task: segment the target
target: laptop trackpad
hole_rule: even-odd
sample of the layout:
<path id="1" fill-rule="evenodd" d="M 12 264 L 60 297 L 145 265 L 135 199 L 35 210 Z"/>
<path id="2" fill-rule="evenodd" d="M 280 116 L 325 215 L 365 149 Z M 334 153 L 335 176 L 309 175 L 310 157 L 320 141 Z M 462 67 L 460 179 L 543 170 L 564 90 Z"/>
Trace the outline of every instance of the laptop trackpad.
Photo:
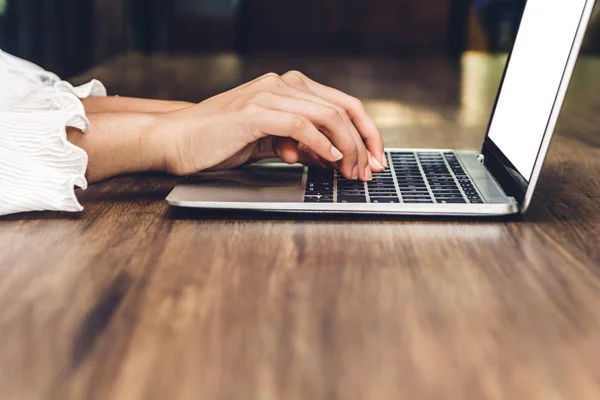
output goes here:
<path id="1" fill-rule="evenodd" d="M 204 202 L 302 202 L 304 195 L 303 178 L 305 167 L 301 165 L 288 165 L 281 162 L 268 162 L 266 163 L 259 163 L 228 171 L 199 173 L 189 177 L 183 184 L 178 186 L 171 195 L 181 201 Z"/>

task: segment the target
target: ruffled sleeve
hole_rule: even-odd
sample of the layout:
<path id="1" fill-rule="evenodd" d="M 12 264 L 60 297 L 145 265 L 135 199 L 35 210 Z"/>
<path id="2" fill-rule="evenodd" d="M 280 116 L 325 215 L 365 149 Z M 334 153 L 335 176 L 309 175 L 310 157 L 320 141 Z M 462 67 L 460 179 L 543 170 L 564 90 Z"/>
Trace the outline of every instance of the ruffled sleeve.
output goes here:
<path id="1" fill-rule="evenodd" d="M 87 153 L 67 140 L 66 127 L 74 127 L 84 132 L 88 130 L 89 124 L 81 99 L 91 96 L 106 96 L 106 91 L 101 82 L 94 80 L 77 88 L 30 63 L 25 62 L 0 51 L 0 148 L 0 215 L 37 210 L 68 211 L 81 211 L 82 207 L 75 196 L 75 187 L 86 189 L 87 185 L 85 174 L 87 166 Z"/>

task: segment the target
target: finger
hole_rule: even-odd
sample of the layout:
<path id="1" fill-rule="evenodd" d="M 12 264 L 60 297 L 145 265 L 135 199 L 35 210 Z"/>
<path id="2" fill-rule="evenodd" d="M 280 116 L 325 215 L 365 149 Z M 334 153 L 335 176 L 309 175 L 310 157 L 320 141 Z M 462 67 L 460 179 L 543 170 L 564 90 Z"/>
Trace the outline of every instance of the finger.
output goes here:
<path id="1" fill-rule="evenodd" d="M 269 158 L 275 158 L 280 156 L 274 152 L 273 149 L 276 146 L 272 143 L 274 139 L 280 139 L 273 136 L 269 136 L 261 139 L 257 141 L 257 147 L 254 152 L 250 160 L 250 161 L 255 162 L 253 161 L 258 161 Z"/>
<path id="2" fill-rule="evenodd" d="M 374 157 L 370 151 L 368 151 L 369 162 L 369 166 L 373 172 L 382 172 L 386 169 L 379 160 L 375 157 Z"/>
<path id="3" fill-rule="evenodd" d="M 299 162 L 306 165 L 313 166 L 325 169 L 332 168 L 328 162 L 324 162 L 322 158 L 321 158 L 313 151 L 309 147 L 302 144 L 298 144 L 297 150 L 299 155 Z"/>
<path id="4" fill-rule="evenodd" d="M 301 145 L 298 147 L 299 159 L 300 157 L 300 162 L 304 164 L 317 166 L 321 168 L 328 169 L 335 169 L 339 170 L 339 166 L 338 163 L 332 163 L 318 156 L 313 150 L 306 146 Z"/>
<path id="5" fill-rule="evenodd" d="M 334 168 L 331 164 L 325 161 L 321 158 L 308 147 L 299 143 L 293 139 L 285 137 L 269 136 L 260 141 L 265 145 L 260 145 L 252 160 L 256 161 L 268 158 L 278 157 L 283 161 L 289 164 L 301 163 L 305 165 L 315 166 L 321 168 Z"/>
<path id="6" fill-rule="evenodd" d="M 372 180 L 372 175 L 369 163 L 368 153 L 362 138 L 344 109 L 334 105 L 316 95 L 304 92 L 293 87 L 276 74 L 268 74 L 252 82 L 251 87 L 256 95 L 263 95 L 267 93 L 275 93 L 286 96 L 312 101 L 335 108 L 341 114 L 355 144 L 357 156 L 355 159 L 344 153 L 344 159 L 340 170 L 343 175 L 351 179 Z M 356 163 L 352 164 L 353 160 Z M 383 168 L 378 169 L 383 171 Z"/>
<path id="7" fill-rule="evenodd" d="M 298 115 L 281 111 L 270 110 L 256 105 L 247 106 L 245 112 L 248 119 L 254 132 L 257 132 L 259 136 L 265 137 L 269 135 L 291 138 L 310 147 L 321 157 L 331 162 L 337 162 L 343 158 L 343 154 L 330 142 L 328 138 L 313 125 L 308 118 Z"/>
<path id="8" fill-rule="evenodd" d="M 292 71 L 281 76 L 281 78 L 287 83 L 293 87 L 305 93 L 308 93 L 312 95 L 316 95 L 312 91 L 300 76 L 296 74 Z M 368 166 L 372 171 L 381 172 L 385 169 L 384 165 L 379 161 L 380 157 L 379 156 L 375 157 L 371 155 L 367 154 L 368 158 Z M 364 139 L 354 125 L 349 116 L 348 118 L 351 129 L 355 135 L 354 139 L 357 143 L 357 146 L 363 145 Z M 368 153 L 372 153 L 369 150 Z"/>
<path id="9" fill-rule="evenodd" d="M 299 143 L 293 139 L 286 137 L 277 137 L 272 141 L 273 145 L 273 151 L 277 154 L 280 159 L 289 164 L 293 164 L 301 162 L 299 153 L 298 148 Z"/>
<path id="10" fill-rule="evenodd" d="M 387 167 L 387 158 L 385 157 L 383 140 L 381 135 L 374 123 L 366 111 L 361 101 L 343 92 L 319 83 L 309 78 L 305 75 L 297 71 L 290 71 L 282 76 L 283 80 L 292 85 L 295 83 L 301 82 L 316 95 L 324 99 L 345 109 L 361 136 L 365 142 L 368 149 L 383 165 Z"/>
<path id="11" fill-rule="evenodd" d="M 344 176 L 348 176 L 352 179 L 366 179 L 364 170 L 367 165 L 359 157 L 357 145 L 344 119 L 336 109 L 319 103 L 269 92 L 262 92 L 253 97 L 251 102 L 267 109 L 272 109 L 306 117 L 320 130 L 326 135 L 336 148 L 340 150 L 344 157 L 340 168 Z M 359 164 L 362 169 L 359 174 Z"/>

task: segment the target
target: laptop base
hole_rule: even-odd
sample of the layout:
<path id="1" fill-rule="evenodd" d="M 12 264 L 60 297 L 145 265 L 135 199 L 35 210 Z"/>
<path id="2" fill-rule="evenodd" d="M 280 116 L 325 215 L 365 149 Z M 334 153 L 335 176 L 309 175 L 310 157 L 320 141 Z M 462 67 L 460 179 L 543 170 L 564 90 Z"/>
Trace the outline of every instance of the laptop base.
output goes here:
<path id="1" fill-rule="evenodd" d="M 477 152 L 430 149 L 386 149 L 390 165 L 390 170 L 382 174 L 376 174 L 373 182 L 365 183 L 346 180 L 331 171 L 332 178 L 314 182 L 315 176 L 320 176 L 313 169 L 299 165 L 288 165 L 276 160 L 267 160 L 235 170 L 196 174 L 190 177 L 171 192 L 167 198 L 169 204 L 176 207 L 229 210 L 245 210 L 292 213 L 388 215 L 440 216 L 475 217 L 508 215 L 518 213 L 520 208 L 514 199 L 507 196 L 481 162 Z"/>

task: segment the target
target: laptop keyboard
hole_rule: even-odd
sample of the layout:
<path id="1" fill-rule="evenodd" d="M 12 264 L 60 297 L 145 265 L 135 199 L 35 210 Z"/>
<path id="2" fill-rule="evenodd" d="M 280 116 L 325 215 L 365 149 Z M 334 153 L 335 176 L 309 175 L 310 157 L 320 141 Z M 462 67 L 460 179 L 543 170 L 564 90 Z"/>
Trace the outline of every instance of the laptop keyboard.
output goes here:
<path id="1" fill-rule="evenodd" d="M 364 182 L 344 179 L 337 171 L 310 167 L 308 171 L 307 183 L 304 201 L 316 203 L 398 203 L 425 204 L 441 203 L 450 204 L 480 204 L 484 202 L 471 180 L 465 172 L 454 152 L 434 152 L 430 151 L 418 152 L 403 151 L 399 152 L 386 152 L 390 168 L 382 173 L 374 173 L 372 182 Z"/>

